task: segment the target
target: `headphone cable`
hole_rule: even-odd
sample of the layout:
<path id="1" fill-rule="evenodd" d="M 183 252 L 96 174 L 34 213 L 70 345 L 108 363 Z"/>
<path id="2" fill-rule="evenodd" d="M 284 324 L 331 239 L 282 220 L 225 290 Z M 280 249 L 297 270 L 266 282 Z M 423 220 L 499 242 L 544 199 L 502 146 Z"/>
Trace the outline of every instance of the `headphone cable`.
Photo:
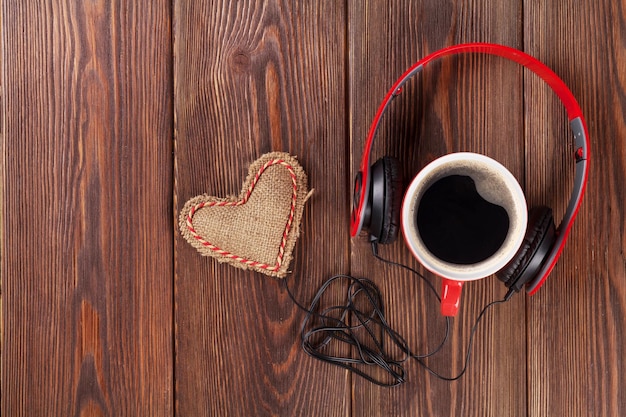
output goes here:
<path id="1" fill-rule="evenodd" d="M 391 387 L 399 385 L 406 381 L 405 376 L 404 363 L 410 358 L 414 359 L 432 375 L 441 380 L 452 381 L 460 379 L 468 369 L 474 337 L 480 322 L 490 308 L 508 300 L 512 294 L 507 293 L 505 298 L 493 301 L 485 305 L 477 317 L 471 329 L 463 367 L 456 376 L 444 376 L 430 367 L 424 360 L 440 352 L 449 338 L 451 323 L 450 317 L 446 317 L 446 327 L 444 337 L 432 351 L 422 354 L 417 354 L 412 351 L 404 338 L 388 324 L 384 314 L 382 294 L 378 287 L 372 280 L 365 278 L 356 278 L 349 275 L 340 274 L 331 277 L 324 282 L 313 298 L 308 308 L 298 302 L 288 285 L 287 278 L 283 280 L 286 291 L 296 306 L 306 314 L 300 327 L 301 347 L 311 357 L 346 369 L 379 386 Z M 402 268 L 414 274 L 427 285 L 429 291 L 440 302 L 441 298 L 431 282 L 416 270 L 406 265 L 382 258 L 378 252 L 378 243 L 372 240 L 371 249 L 375 258 L 386 264 Z M 321 307 L 321 299 L 333 285 L 337 285 L 343 282 L 347 283 L 346 295 L 343 304 Z M 371 367 L 381 369 L 384 376 L 375 376 L 376 371 L 366 372 Z M 345 344 L 350 347 L 351 354 L 346 354 Z M 395 350 L 396 354 L 390 353 L 391 349 Z M 389 342 L 390 348 L 385 347 Z"/>

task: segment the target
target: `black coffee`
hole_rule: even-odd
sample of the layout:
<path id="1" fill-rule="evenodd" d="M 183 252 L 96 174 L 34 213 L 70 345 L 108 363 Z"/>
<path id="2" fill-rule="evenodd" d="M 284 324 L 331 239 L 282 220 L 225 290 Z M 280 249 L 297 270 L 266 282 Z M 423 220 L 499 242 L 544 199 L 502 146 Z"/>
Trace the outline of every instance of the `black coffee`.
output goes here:
<path id="1" fill-rule="evenodd" d="M 457 264 L 472 264 L 480 262 L 490 257 L 500 248 L 506 237 L 509 227 L 509 218 L 504 208 L 486 201 L 478 194 L 474 180 L 470 176 L 456 175 L 451 175 L 438 180 L 427 189 L 423 195 L 418 208 L 416 219 L 418 230 L 425 245 L 432 254 L 447 262 Z"/>

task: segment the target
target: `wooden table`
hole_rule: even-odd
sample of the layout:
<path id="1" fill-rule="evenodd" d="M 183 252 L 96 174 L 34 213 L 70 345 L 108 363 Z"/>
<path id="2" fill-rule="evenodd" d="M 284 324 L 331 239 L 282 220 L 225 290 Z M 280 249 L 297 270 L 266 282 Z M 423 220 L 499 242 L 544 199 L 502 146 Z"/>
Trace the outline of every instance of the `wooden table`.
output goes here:
<path id="1" fill-rule="evenodd" d="M 240 1 L 191 0 L 39 2 L 2 2 L 1 259 L 2 282 L 1 409 L 3 416 L 217 416 L 626 416 L 624 387 L 626 300 L 625 226 L 626 128 L 626 4 L 623 0 L 586 2 L 488 1 Z M 396 78 L 417 59 L 448 45 L 476 41 L 501 43 L 524 51 L 543 61 L 564 79 L 581 105 L 589 126 L 592 161 L 588 192 L 561 259 L 544 287 L 534 296 L 519 295 L 491 311 L 479 327 L 468 372 L 459 382 L 436 380 L 414 361 L 406 364 L 408 382 L 397 388 L 380 388 L 342 369 L 310 359 L 299 347 L 299 329 L 303 316 L 277 280 L 220 264 L 201 256 L 180 237 L 176 218 L 185 201 L 198 194 L 237 195 L 249 164 L 264 153 L 281 149 L 299 157 L 315 193 L 306 206 L 288 284 L 305 303 L 326 279 L 337 272 L 372 278 L 382 289 L 389 320 L 417 352 L 432 347 L 443 328 L 437 305 L 415 277 L 373 259 L 365 237 L 350 239 L 348 222 L 353 178 L 360 162 L 365 136 L 380 100 Z M 438 61 L 410 83 L 385 120 L 373 151 L 374 159 L 386 154 L 399 156 L 407 179 L 435 157 L 458 150 L 485 153 L 504 164 L 521 182 L 529 205 L 547 204 L 562 216 L 573 179 L 572 147 L 565 112 L 553 93 L 534 74 L 500 58 L 471 55 Z M 468 284 L 446 348 L 427 362 L 445 375 L 459 372 L 473 321 L 483 305 L 504 295 L 505 287 L 494 278 Z M 381 249 L 382 256 L 418 267 L 401 241 Z"/>

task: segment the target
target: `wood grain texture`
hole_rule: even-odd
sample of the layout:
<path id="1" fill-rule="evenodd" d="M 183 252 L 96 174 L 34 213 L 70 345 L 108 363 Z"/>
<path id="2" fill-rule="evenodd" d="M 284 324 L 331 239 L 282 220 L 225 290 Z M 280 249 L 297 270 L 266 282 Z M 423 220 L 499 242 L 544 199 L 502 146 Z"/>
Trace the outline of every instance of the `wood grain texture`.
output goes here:
<path id="1" fill-rule="evenodd" d="M 2 416 L 170 416 L 173 408 L 173 296 L 173 232 L 171 222 L 172 174 L 172 119 L 170 6 L 164 1 L 134 3 L 121 1 L 50 2 L 2 2 L 2 52 L 4 93 L 2 99 L 3 122 L 2 247 L 1 257 L 3 309 L 2 386 Z"/>
<path id="2" fill-rule="evenodd" d="M 372 162 L 386 154 L 399 157 L 407 184 L 424 165 L 439 156 L 452 151 L 471 151 L 485 154 L 501 162 L 523 183 L 524 164 L 522 72 L 518 66 L 497 57 L 464 56 L 434 63 L 407 84 L 402 95 L 395 100 L 380 129 L 374 148 Z M 452 44 L 474 41 L 495 42 L 521 48 L 521 2 L 500 2 L 496 8 L 493 2 L 395 2 L 390 6 L 387 2 L 371 1 L 349 4 L 351 149 L 353 171 L 357 172 L 367 131 L 381 99 L 400 74 L 413 63 L 428 53 Z M 525 323 L 525 298 L 519 295 L 513 301 L 490 312 L 477 332 L 469 369 L 460 381 L 449 383 L 434 378 L 413 360 L 406 364 L 408 382 L 397 389 L 382 389 L 354 377 L 353 415 L 426 415 L 493 416 L 526 414 Z M 372 257 L 365 238 L 353 239 L 352 274 L 373 278 L 381 287 L 387 299 L 390 319 L 417 353 L 431 351 L 441 339 L 445 327 L 436 300 L 416 278 L 397 268 L 384 266 Z M 436 356 L 427 360 L 428 364 L 445 376 L 455 376 L 461 369 L 471 327 L 482 306 L 505 295 L 505 287 L 494 278 L 466 285 L 458 317 L 454 321 L 448 345 Z M 380 249 L 383 257 L 418 267 L 400 238 L 397 243 Z M 426 274 L 440 291 L 440 280 Z"/>
<path id="3" fill-rule="evenodd" d="M 544 288 L 528 302 L 529 416 L 563 415 L 574 416 L 621 416 L 626 414 L 624 347 L 626 292 L 624 285 L 626 277 L 625 239 L 626 174 L 626 3 L 622 1 L 601 1 L 582 4 L 567 1 L 547 7 L 539 2 L 527 2 L 524 11 L 525 48 L 548 64 L 564 79 L 581 105 L 589 129 L 591 145 L 591 172 L 586 196 L 562 257 Z M 527 98 L 525 103 L 528 148 L 533 150 L 533 158 L 528 160 L 527 181 L 533 191 L 531 200 L 553 206 L 559 219 L 564 210 L 573 175 L 572 145 L 564 111 L 553 95 L 531 76 L 525 79 Z"/>
<path id="4" fill-rule="evenodd" d="M 187 199 L 202 193 L 219 196 L 238 194 L 249 164 L 266 152 L 281 150 L 296 156 L 309 176 L 309 187 L 316 190 L 306 206 L 294 254 L 293 273 L 286 278 L 303 304 L 331 273 L 348 272 L 348 162 L 345 116 L 345 11 L 341 1 L 304 2 L 276 1 L 246 2 L 177 1 L 175 7 L 176 210 L 180 210 Z M 308 359 L 299 346 L 299 329 L 303 314 L 292 304 L 281 282 L 257 273 L 236 269 L 201 256 L 179 236 L 176 240 L 176 411 L 180 416 L 293 416 L 341 416 L 349 414 L 349 376 L 342 370 Z"/>
<path id="5" fill-rule="evenodd" d="M 290 1 L 158 0 L 141 2 L 92 0 L 82 1 L 0 1 L 0 393 L 1 416 L 626 416 L 624 345 L 626 307 L 626 3 L 622 0 L 541 2 L 534 0 L 408 1 Z M 307 203 L 288 281 L 300 302 L 307 302 L 325 280 L 337 272 L 369 277 L 381 287 L 390 322 L 420 354 L 433 348 L 444 333 L 438 304 L 416 278 L 374 260 L 365 237 L 349 240 L 348 223 L 352 185 L 369 125 L 382 98 L 393 82 L 414 61 L 444 46 L 471 41 L 497 42 L 519 48 L 539 58 L 565 80 L 582 106 L 590 130 L 592 162 L 588 191 L 562 258 L 544 287 L 533 298 L 520 295 L 489 313 L 478 330 L 468 372 L 459 382 L 439 382 L 413 360 L 406 364 L 408 383 L 395 389 L 379 388 L 336 367 L 310 359 L 299 347 L 302 313 L 292 304 L 281 281 L 230 267 L 200 256 L 177 232 L 177 217 L 186 200 L 203 192 L 218 196 L 239 193 L 249 164 L 267 151 L 282 150 L 298 157 L 315 192 Z M 561 104 L 543 83 L 527 71 L 499 58 L 468 56 L 434 62 L 406 87 L 383 121 L 372 159 L 388 154 L 400 157 L 406 181 L 428 162 L 447 152 L 462 150 L 484 153 L 502 162 L 520 180 L 530 205 L 549 204 L 561 219 L 572 183 L 571 133 Z M 504 295 L 504 287 L 494 279 L 467 284 L 447 348 L 427 363 L 446 376 L 459 372 L 473 321 L 483 304 Z M 380 248 L 384 257 L 419 267 L 402 242 Z M 342 291 L 334 290 L 330 296 L 338 302 Z"/>

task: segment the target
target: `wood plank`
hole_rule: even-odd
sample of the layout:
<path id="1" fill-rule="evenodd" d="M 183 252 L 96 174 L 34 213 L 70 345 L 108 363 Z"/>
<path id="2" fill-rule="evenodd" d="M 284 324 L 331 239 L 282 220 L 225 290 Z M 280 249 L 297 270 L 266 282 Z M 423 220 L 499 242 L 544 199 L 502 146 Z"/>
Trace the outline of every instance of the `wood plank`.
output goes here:
<path id="1" fill-rule="evenodd" d="M 171 13 L 168 1 L 137 2 L 68 2 L 55 0 L 43 3 L 31 1 L 2 2 L 3 121 L 2 248 L 1 256 L 3 309 L 2 388 L 2 416 L 73 416 L 170 415 L 173 410 L 173 300 L 172 162 Z"/>
<path id="2" fill-rule="evenodd" d="M 626 398 L 623 394 L 626 365 L 622 359 L 625 353 L 626 291 L 623 284 L 626 277 L 624 210 L 626 206 L 626 98 L 626 3 L 609 1 L 588 3 L 566 1 L 550 6 L 536 2 L 526 2 L 524 10 L 524 39 L 527 50 L 550 65 L 564 80 L 580 103 L 588 124 L 591 143 L 591 171 L 586 196 L 561 259 L 544 287 L 528 303 L 529 416 L 555 415 L 581 416 L 585 415 L 626 416 Z M 527 180 L 535 191 L 530 200 L 554 206 L 558 220 L 562 216 L 573 179 L 573 148 L 565 114 L 558 100 L 538 81 L 528 76 L 525 81 L 528 149 L 534 156 L 528 161 Z"/>
<path id="3" fill-rule="evenodd" d="M 329 274 L 348 271 L 348 173 L 347 134 L 345 118 L 345 11 L 342 2 L 225 2 L 178 0 L 175 5 L 176 212 L 180 210 L 188 198 L 204 193 L 220 196 L 238 195 L 250 164 L 266 152 L 280 150 L 296 155 L 309 176 L 309 186 L 316 190 L 306 207 L 288 283 L 302 302 L 306 302 Z M 256 415 L 307 415 L 342 416 L 348 414 L 350 393 L 346 371 L 309 359 L 299 347 L 299 330 L 303 314 L 294 306 L 280 282 L 260 274 L 236 269 L 201 256 L 179 236 L 176 240 L 176 410 L 178 415 Z"/>
<path id="4" fill-rule="evenodd" d="M 465 150 L 486 154 L 501 162 L 523 183 L 524 164 L 523 141 L 522 70 L 514 64 L 498 58 L 467 56 L 434 63 L 406 86 L 402 95 L 396 99 L 374 145 L 372 162 L 385 154 L 399 156 L 407 183 L 428 162 L 448 152 Z M 498 2 L 477 1 L 452 3 L 430 2 L 421 3 L 369 1 L 349 4 L 350 104 L 352 168 L 357 171 L 369 125 L 383 96 L 402 72 L 422 56 L 448 45 L 472 41 L 486 41 L 521 47 L 521 1 Z M 476 337 L 469 369 L 460 381 L 449 383 L 434 378 L 414 361 L 406 363 L 408 383 L 394 389 L 380 388 L 354 376 L 353 414 L 361 416 L 416 415 L 526 415 L 525 340 L 525 297 L 517 295 L 510 303 L 498 307 L 485 318 Z M 397 268 L 384 266 L 372 257 L 366 238 L 353 239 L 352 274 L 373 278 L 380 286 L 388 308 L 390 320 L 418 354 L 431 350 L 442 337 L 444 326 L 438 304 L 416 278 Z M 471 327 L 480 309 L 488 302 L 504 296 L 505 287 L 494 278 L 466 285 L 458 317 L 454 321 L 448 346 L 426 362 L 442 374 L 452 376 L 460 371 Z M 417 267 L 419 267 L 401 240 L 380 249 L 384 257 Z M 428 273 L 428 278 L 439 288 L 441 282 Z"/>

